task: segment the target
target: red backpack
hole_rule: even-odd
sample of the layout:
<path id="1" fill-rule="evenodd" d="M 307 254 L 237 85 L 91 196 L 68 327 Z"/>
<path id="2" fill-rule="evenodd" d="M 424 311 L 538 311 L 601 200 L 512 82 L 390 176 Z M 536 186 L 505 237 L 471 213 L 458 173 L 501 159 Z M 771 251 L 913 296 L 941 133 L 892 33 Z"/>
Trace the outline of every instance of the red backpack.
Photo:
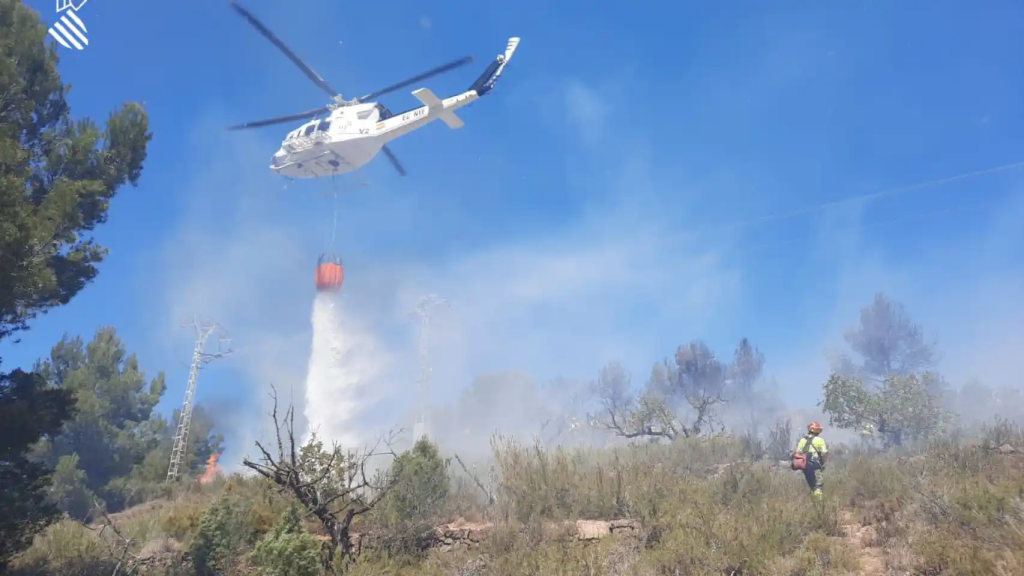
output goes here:
<path id="1" fill-rule="evenodd" d="M 817 452 L 813 445 L 813 436 L 809 435 L 805 437 L 806 441 L 802 452 L 798 450 L 795 450 L 792 456 L 791 463 L 791 470 L 803 470 L 807 469 L 809 463 L 808 454 L 808 449 L 813 449 Z"/>

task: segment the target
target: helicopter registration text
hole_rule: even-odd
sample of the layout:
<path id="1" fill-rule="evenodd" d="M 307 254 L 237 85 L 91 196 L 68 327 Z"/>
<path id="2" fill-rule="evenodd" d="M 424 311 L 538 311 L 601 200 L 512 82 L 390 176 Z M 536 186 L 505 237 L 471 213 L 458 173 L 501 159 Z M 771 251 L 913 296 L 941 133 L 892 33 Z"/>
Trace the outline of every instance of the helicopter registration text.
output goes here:
<path id="1" fill-rule="evenodd" d="M 420 108 L 413 111 L 402 115 L 401 119 L 403 122 L 413 118 L 418 118 L 424 116 L 428 110 L 425 108 Z"/>

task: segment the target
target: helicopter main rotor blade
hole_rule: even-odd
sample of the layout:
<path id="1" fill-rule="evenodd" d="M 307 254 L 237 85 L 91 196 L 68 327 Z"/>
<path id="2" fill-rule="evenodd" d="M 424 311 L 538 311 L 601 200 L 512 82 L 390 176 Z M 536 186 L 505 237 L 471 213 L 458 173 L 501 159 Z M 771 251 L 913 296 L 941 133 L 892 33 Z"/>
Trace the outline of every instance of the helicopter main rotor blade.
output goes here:
<path id="1" fill-rule="evenodd" d="M 255 121 L 233 126 L 226 128 L 229 130 L 237 130 L 260 127 L 287 122 L 309 119 L 323 113 L 330 111 L 330 107 L 323 107 L 291 115 Z"/>
<path id="2" fill-rule="evenodd" d="M 333 98 L 340 94 L 327 84 L 325 80 L 321 77 L 309 66 L 304 62 L 270 30 L 252 14 L 234 0 L 231 0 L 231 6 L 261 33 L 265 37 L 279 49 L 298 67 L 302 70 L 305 75 L 319 87 L 326 92 Z"/>
<path id="3" fill-rule="evenodd" d="M 368 94 L 359 98 L 359 101 L 364 102 L 369 100 L 394 91 L 431 77 L 451 70 L 469 63 L 474 60 L 473 56 L 468 56 L 448 63 L 416 76 L 402 82 Z"/>
<path id="4" fill-rule="evenodd" d="M 397 157 L 390 149 L 387 145 L 382 146 L 382 150 L 388 158 L 400 176 L 404 177 L 407 175 L 403 167 Z"/>

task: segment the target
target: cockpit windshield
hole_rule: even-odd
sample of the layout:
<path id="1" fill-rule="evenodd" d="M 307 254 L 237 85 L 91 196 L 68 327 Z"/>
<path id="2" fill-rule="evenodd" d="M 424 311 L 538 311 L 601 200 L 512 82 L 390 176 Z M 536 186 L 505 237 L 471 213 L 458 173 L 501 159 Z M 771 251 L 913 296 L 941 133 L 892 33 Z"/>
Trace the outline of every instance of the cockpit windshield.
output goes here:
<path id="1" fill-rule="evenodd" d="M 376 103 L 375 105 L 379 113 L 378 121 L 383 121 L 393 116 L 393 114 L 387 107 L 380 103 Z"/>
<path id="2" fill-rule="evenodd" d="M 322 121 L 315 121 L 288 134 L 285 140 L 289 141 L 297 139 L 301 137 L 307 137 L 316 132 L 325 132 L 329 130 L 331 125 L 331 120 L 324 120 Z"/>

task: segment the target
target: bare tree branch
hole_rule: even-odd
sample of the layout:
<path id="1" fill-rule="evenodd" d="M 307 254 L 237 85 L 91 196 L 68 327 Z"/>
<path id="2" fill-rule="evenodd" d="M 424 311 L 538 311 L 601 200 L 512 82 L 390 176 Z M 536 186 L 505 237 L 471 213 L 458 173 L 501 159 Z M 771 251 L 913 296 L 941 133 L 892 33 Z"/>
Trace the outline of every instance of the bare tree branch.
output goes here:
<path id="1" fill-rule="evenodd" d="M 242 464 L 276 484 L 279 492 L 292 496 L 304 507 L 308 515 L 317 518 L 329 536 L 323 561 L 325 570 L 333 573 L 334 555 L 340 549 L 343 558 L 351 555 L 350 527 L 355 518 L 373 509 L 394 485 L 394 474 L 378 472 L 372 479 L 366 474 L 370 459 L 377 456 L 397 456 L 392 448 L 396 432 L 391 432 L 360 452 L 344 451 L 335 443 L 326 451 L 314 432 L 304 445 L 299 446 L 295 439 L 293 406 L 289 405 L 282 419 L 278 418 L 278 398 L 272 385 L 273 408 L 270 414 L 274 421 L 278 455 L 275 459 L 259 441 L 255 443 L 261 454 L 258 462 L 245 457 Z"/>
<path id="2" fill-rule="evenodd" d="M 701 341 L 695 341 L 676 350 L 674 367 L 666 361 L 654 365 L 649 379 L 638 397 L 630 391 L 630 380 L 619 364 L 613 363 L 603 368 L 594 387 L 603 405 L 603 415 L 597 419 L 599 424 L 619 436 L 628 439 L 644 437 L 654 439 L 663 438 L 671 440 L 715 433 L 725 428 L 716 413 L 718 406 L 727 403 L 725 392 L 728 370 Z"/>
<path id="3" fill-rule="evenodd" d="M 143 560 L 131 552 L 132 540 L 123 534 L 106 512 L 101 504 L 93 497 L 94 511 L 102 517 L 103 523 L 98 532 L 97 536 L 107 547 L 111 558 L 117 561 L 110 576 L 117 576 L 122 573 L 120 568 L 125 567 L 123 574 L 127 576 L 134 574 L 142 567 Z M 108 529 L 122 542 L 119 550 L 104 536 L 104 532 Z M 84 524 L 89 529 L 95 531 L 95 527 Z"/>
<path id="4" fill-rule="evenodd" d="M 485 494 L 488 498 L 488 505 L 495 505 L 496 499 L 492 491 L 485 487 L 484 485 L 477 475 L 469 470 L 459 456 L 455 453 L 454 457 L 463 470 Z"/>

